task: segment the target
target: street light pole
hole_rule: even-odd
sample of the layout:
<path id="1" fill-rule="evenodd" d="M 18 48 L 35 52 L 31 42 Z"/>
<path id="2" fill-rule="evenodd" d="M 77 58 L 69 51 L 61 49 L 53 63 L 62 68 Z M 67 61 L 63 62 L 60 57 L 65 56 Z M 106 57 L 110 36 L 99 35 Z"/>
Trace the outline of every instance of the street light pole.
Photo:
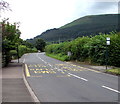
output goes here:
<path id="1" fill-rule="evenodd" d="M 19 53 L 18 44 L 17 46 L 17 52 L 18 62 L 19 64 Z"/>
<path id="2" fill-rule="evenodd" d="M 108 59 L 108 47 L 110 44 L 110 38 L 108 36 L 106 39 L 106 69 L 107 71 Z"/>

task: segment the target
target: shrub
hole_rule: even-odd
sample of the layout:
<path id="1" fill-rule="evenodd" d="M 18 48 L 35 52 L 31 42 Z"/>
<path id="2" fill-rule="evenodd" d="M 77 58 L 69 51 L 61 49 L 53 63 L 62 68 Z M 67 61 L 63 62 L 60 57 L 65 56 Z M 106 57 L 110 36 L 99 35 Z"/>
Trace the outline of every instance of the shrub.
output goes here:
<path id="1" fill-rule="evenodd" d="M 110 34 L 105 34 L 99 33 L 101 34 L 91 37 L 81 37 L 80 39 L 80 37 L 70 42 L 64 42 L 59 44 L 55 44 L 47 45 L 45 49 L 47 53 L 55 55 L 63 55 L 59 57 L 64 57 L 66 55 L 67 57 L 67 52 L 70 51 L 71 51 L 72 54 L 71 59 L 73 60 L 84 61 L 89 59 L 90 62 L 97 63 L 101 65 L 105 65 L 106 61 L 106 49 L 108 49 L 108 54 L 109 56 L 108 61 L 107 59 L 109 65 L 118 66 L 120 66 L 120 37 L 120 33 L 111 32 Z M 106 43 L 106 37 L 110 37 L 111 41 L 111 42 L 110 46 L 107 46 Z"/>

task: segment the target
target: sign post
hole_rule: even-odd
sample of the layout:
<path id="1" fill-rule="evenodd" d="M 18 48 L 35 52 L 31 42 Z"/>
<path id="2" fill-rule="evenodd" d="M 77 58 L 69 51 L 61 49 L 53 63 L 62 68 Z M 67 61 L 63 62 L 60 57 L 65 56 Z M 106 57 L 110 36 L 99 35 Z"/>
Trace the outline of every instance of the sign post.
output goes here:
<path id="1" fill-rule="evenodd" d="M 106 39 L 106 70 L 107 70 L 108 58 L 108 47 L 110 44 L 110 38 L 108 36 Z"/>
<path id="2" fill-rule="evenodd" d="M 69 50 L 67 54 L 69 58 L 69 61 L 72 54 Z"/>

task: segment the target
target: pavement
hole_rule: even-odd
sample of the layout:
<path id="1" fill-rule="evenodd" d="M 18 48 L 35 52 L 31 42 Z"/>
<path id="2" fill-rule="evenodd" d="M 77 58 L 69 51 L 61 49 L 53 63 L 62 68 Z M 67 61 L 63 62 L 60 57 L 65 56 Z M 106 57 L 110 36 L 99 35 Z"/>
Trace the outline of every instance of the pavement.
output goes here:
<path id="1" fill-rule="evenodd" d="M 2 71 L 2 104 L 20 104 L 18 103 L 23 104 L 33 104 L 34 101 L 29 92 L 24 82 L 23 75 L 22 64 L 20 63 L 10 63 L 8 66 L 3 68 Z"/>

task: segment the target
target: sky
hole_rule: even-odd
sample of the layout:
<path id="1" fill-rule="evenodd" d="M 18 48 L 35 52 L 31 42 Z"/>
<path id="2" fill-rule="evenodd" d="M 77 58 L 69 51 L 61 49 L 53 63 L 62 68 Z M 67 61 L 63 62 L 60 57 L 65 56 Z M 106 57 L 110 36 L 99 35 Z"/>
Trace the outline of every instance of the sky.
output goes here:
<path id="1" fill-rule="evenodd" d="M 22 34 L 21 33 L 21 38 L 25 40 L 26 39 L 34 38 L 35 36 L 39 35 L 43 32 L 49 29 L 56 28 L 58 28 L 79 18 L 85 16 L 89 15 L 108 14 L 114 14 L 118 13 L 118 0 L 3 0 L 6 1 L 10 4 L 10 7 L 12 11 L 7 11 L 1 12 L 2 14 L 1 20 L 3 18 L 9 18 L 9 21 L 12 23 L 16 22 L 20 22 L 20 26 L 19 28 Z"/>

